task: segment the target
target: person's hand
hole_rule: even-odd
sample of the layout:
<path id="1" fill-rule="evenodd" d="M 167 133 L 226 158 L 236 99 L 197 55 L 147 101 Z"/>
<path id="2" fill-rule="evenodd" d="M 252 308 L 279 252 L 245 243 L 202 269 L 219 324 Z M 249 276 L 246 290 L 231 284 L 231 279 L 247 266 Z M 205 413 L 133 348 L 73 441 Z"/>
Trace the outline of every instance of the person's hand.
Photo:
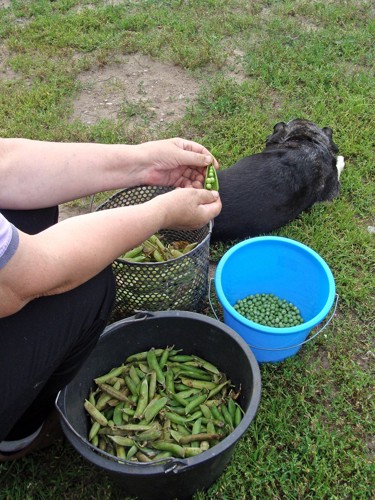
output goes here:
<path id="1" fill-rule="evenodd" d="M 211 191 L 203 189 L 195 189 L 191 188 L 181 189 L 178 188 L 165 194 L 153 198 L 149 203 L 154 205 L 154 212 L 162 215 L 162 222 L 161 224 L 163 229 L 175 229 L 186 230 L 197 229 L 203 226 L 213 219 L 220 213 L 222 206 L 218 191 Z"/>
<path id="2" fill-rule="evenodd" d="M 203 188 L 205 171 L 208 165 L 213 164 L 218 170 L 218 162 L 206 148 L 198 143 L 180 138 L 174 138 L 170 139 L 148 142 L 141 145 L 143 160 L 143 183 L 149 185 Z"/>

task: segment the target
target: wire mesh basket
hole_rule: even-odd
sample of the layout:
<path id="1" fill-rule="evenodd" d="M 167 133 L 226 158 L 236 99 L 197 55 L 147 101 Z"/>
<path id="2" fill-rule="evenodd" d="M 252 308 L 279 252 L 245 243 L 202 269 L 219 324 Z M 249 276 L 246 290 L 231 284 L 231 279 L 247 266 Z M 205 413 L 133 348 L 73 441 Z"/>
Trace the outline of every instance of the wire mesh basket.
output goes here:
<path id="1" fill-rule="evenodd" d="M 197 230 L 184 231 L 180 230 L 163 230 L 158 233 L 166 244 L 176 241 L 185 241 L 197 244 L 194 248 L 182 256 L 163 262 L 147 262 L 135 263 L 119 258 L 114 261 L 112 265 L 116 281 L 116 300 L 112 317 L 113 321 L 132 315 L 138 311 L 182 310 L 200 312 L 205 304 L 208 286 L 209 258 L 209 249 L 212 226 L 212 222 Z M 140 204 L 173 189 L 169 187 L 141 186 L 134 188 L 128 188 L 114 194 L 98 207 L 97 211 L 107 209 Z"/>

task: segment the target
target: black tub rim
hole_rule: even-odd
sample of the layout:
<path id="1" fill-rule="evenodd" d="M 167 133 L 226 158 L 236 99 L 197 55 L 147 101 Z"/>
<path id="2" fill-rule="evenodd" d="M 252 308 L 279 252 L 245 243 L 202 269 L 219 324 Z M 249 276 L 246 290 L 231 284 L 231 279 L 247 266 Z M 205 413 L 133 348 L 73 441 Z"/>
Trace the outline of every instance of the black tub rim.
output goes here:
<path id="1" fill-rule="evenodd" d="M 194 457 L 167 459 L 158 463 L 134 463 L 129 461 L 106 457 L 101 451 L 90 443 L 71 426 L 64 413 L 65 394 L 68 386 L 64 387 L 57 395 L 55 405 L 60 416 L 60 421 L 65 435 L 74 448 L 87 460 L 103 470 L 112 474 L 117 473 L 150 476 L 172 473 L 178 473 L 188 468 L 193 468 L 212 460 L 218 456 L 234 452 L 235 446 L 248 429 L 256 414 L 260 403 L 261 393 L 261 377 L 259 365 L 248 344 L 231 328 L 222 322 L 208 316 L 198 313 L 187 311 L 172 310 L 170 311 L 142 312 L 115 322 L 107 326 L 101 335 L 98 342 L 115 331 L 122 326 L 135 321 L 141 321 L 149 319 L 186 317 L 208 323 L 222 330 L 236 342 L 245 354 L 251 367 L 253 380 L 252 393 L 249 404 L 239 425 L 227 436 L 212 448 Z"/>

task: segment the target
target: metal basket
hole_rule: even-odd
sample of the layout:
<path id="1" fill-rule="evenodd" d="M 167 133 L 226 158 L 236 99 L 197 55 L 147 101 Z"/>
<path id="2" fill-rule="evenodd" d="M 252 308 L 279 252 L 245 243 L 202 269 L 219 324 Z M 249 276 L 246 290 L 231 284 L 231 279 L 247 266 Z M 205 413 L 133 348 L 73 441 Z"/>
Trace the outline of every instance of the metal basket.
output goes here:
<path id="1" fill-rule="evenodd" d="M 212 228 L 212 222 L 200 229 L 188 231 L 174 230 L 164 230 L 159 232 L 166 244 L 175 241 L 199 242 L 197 246 L 183 256 L 164 262 L 155 262 L 135 263 L 126 261 L 120 258 L 115 260 L 112 265 L 116 281 L 116 301 L 112 317 L 113 321 L 129 316 L 140 311 L 151 311 L 182 310 L 200 312 L 205 304 L 208 286 L 209 258 L 209 247 Z M 141 186 L 125 189 L 116 193 L 98 207 L 96 211 L 113 208 L 141 204 L 174 188 L 166 187 Z"/>

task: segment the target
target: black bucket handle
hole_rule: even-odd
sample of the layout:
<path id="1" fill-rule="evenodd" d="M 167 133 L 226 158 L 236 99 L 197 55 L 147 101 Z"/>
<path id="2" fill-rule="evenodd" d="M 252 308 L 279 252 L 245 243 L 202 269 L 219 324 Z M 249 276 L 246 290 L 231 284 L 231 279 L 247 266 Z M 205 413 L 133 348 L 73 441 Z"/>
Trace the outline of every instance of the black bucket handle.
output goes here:
<path id="1" fill-rule="evenodd" d="M 321 333 L 329 324 L 332 320 L 336 312 L 339 298 L 338 292 L 335 295 L 335 301 L 331 315 L 321 328 L 313 335 L 301 343 L 290 346 L 283 347 L 277 348 L 271 348 L 259 347 L 254 345 L 248 344 L 250 348 L 254 348 L 259 350 L 268 351 L 281 351 L 298 348 L 303 345 L 308 343 Z M 211 309 L 216 319 L 220 321 L 217 315 L 211 300 L 211 284 L 214 278 L 209 279 L 209 285 L 208 298 Z"/>

